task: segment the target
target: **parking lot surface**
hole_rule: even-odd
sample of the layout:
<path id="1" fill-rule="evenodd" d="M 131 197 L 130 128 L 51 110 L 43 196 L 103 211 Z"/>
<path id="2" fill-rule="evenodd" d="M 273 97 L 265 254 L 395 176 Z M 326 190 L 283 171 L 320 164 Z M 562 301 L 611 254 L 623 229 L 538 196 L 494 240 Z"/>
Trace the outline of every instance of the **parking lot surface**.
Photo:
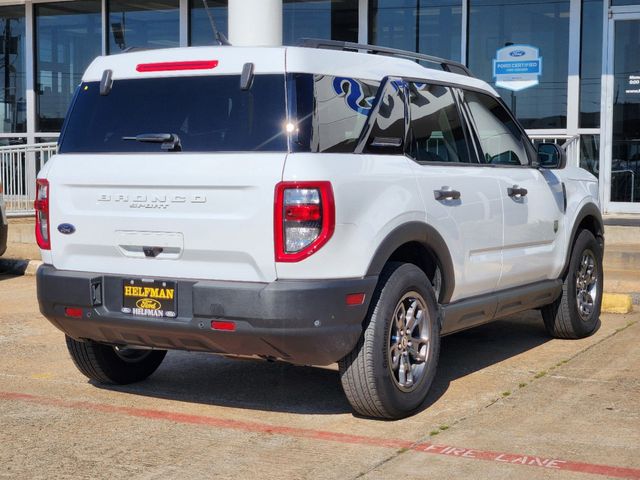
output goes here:
<path id="1" fill-rule="evenodd" d="M 373 479 L 404 478 L 543 478 L 547 479 L 640 478 L 640 314 L 602 316 L 602 328 L 592 337 L 577 341 L 552 340 L 546 336 L 538 312 L 531 312 L 444 338 L 438 374 L 424 410 L 411 418 L 393 422 L 370 420 L 353 416 L 341 390 L 336 367 L 317 368 L 170 351 L 160 369 L 145 382 L 125 387 L 106 387 L 90 383 L 74 367 L 66 351 L 64 336 L 38 313 L 34 277 L 0 277 L 0 478 L 111 478 L 118 476 L 140 479 L 170 478 Z"/>

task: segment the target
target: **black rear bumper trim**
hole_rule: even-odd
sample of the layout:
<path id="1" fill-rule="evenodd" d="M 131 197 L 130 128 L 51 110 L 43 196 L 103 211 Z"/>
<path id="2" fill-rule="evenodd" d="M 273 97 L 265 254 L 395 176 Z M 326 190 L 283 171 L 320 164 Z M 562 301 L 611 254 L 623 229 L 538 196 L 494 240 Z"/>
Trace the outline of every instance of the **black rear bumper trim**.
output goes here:
<path id="1" fill-rule="evenodd" d="M 280 280 L 270 283 L 233 282 L 192 280 L 177 280 L 178 315 L 174 319 L 137 317 L 121 313 L 123 276 L 107 275 L 98 273 L 62 271 L 45 264 L 37 272 L 38 299 L 41 313 L 57 327 L 71 337 L 118 345 L 135 345 L 155 348 L 188 350 L 241 355 L 261 355 L 279 358 L 293 363 L 323 365 L 335 362 L 351 351 L 360 337 L 369 302 L 377 283 L 377 276 L 354 279 L 312 280 Z M 233 320 L 237 326 L 234 332 L 211 330 L 211 320 Z M 345 301 L 346 294 L 365 292 L 364 305 L 347 306 Z M 65 317 L 65 308 L 69 306 L 83 308 L 83 315 L 80 319 Z"/>

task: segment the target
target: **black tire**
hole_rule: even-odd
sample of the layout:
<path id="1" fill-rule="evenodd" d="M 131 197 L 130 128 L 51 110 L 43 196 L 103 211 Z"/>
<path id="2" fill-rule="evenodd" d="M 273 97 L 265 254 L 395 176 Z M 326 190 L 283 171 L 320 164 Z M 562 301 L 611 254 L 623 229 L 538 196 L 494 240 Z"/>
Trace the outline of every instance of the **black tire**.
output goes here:
<path id="1" fill-rule="evenodd" d="M 73 361 L 79 371 L 87 377 L 100 383 L 121 385 L 133 383 L 146 379 L 160 366 L 167 352 L 163 350 L 145 350 L 125 349 L 117 351 L 115 347 L 90 341 L 80 342 L 66 335 L 66 344 Z"/>
<path id="2" fill-rule="evenodd" d="M 541 309 L 545 327 L 549 334 L 555 338 L 572 339 L 584 338 L 596 332 L 600 325 L 600 315 L 603 286 L 603 253 L 601 245 L 590 231 L 582 230 L 578 235 L 573 247 L 568 270 L 563 280 L 563 285 L 561 295 L 555 302 Z M 586 256 L 593 260 L 594 272 L 586 277 L 583 273 L 582 266 Z M 585 300 L 581 303 L 580 299 L 591 299 L 592 308 L 581 308 L 579 304 L 586 306 L 589 302 Z"/>
<path id="3" fill-rule="evenodd" d="M 396 419 L 409 416 L 422 406 L 435 376 L 440 348 L 440 324 L 434 291 L 426 274 L 413 264 L 392 262 L 386 265 L 381 274 L 378 286 L 372 298 L 363 334 L 352 352 L 338 362 L 343 389 L 354 410 L 360 415 L 377 418 Z M 405 325 L 409 328 L 408 319 L 413 317 L 409 310 L 425 312 L 418 317 L 427 321 L 415 320 L 415 330 L 401 335 L 405 338 L 400 340 L 397 318 L 403 315 L 396 315 L 401 304 L 410 306 L 405 311 Z M 421 348 L 422 340 L 415 342 L 415 332 L 427 334 L 430 341 Z M 416 381 L 407 387 L 409 377 L 413 379 L 414 372 Z M 420 353 L 424 360 L 420 361 L 415 354 Z M 416 363 L 415 368 L 409 363 L 411 359 Z M 413 374 L 402 374 L 400 369 Z M 393 366 L 395 362 L 398 366 L 396 372 Z M 420 351 L 415 353 L 416 343 Z"/>

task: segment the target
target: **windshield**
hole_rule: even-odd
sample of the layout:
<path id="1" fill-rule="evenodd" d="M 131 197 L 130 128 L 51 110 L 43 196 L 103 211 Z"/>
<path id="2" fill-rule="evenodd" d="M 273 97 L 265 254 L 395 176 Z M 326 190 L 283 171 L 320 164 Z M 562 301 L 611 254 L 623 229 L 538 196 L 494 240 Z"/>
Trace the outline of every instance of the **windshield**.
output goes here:
<path id="1" fill-rule="evenodd" d="M 178 148 L 167 149 L 160 141 L 149 141 L 149 136 L 174 135 L 183 152 L 259 151 L 266 152 L 287 151 L 285 87 L 285 76 L 281 74 L 268 75 L 256 75 L 250 90 L 240 90 L 240 75 L 155 78 L 147 79 L 115 80 L 108 95 L 100 95 L 100 82 L 87 82 L 80 85 L 60 139 L 59 153 L 159 152 L 174 151 Z"/>

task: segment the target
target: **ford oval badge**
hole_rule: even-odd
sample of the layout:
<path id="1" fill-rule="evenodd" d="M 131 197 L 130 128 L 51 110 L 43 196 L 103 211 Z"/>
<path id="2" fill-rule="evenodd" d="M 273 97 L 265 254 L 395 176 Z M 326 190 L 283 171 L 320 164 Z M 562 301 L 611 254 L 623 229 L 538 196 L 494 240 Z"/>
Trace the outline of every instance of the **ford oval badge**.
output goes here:
<path id="1" fill-rule="evenodd" d="M 71 224 L 65 223 L 58 225 L 58 231 L 63 234 L 68 235 L 73 234 L 76 230 L 75 226 Z"/>
<path id="2" fill-rule="evenodd" d="M 525 55 L 525 52 L 522 50 L 515 50 L 509 53 L 509 55 L 513 57 L 520 57 Z"/>

